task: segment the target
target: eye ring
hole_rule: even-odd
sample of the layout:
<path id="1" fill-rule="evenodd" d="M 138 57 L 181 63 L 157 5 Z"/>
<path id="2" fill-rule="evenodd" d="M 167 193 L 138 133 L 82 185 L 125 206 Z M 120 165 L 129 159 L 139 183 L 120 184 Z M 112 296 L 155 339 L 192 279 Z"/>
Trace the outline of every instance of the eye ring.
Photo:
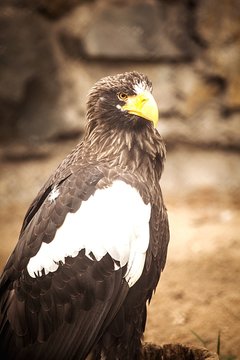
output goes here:
<path id="1" fill-rule="evenodd" d="M 128 98 L 128 95 L 125 93 L 118 93 L 117 95 L 119 100 L 126 102 Z"/>

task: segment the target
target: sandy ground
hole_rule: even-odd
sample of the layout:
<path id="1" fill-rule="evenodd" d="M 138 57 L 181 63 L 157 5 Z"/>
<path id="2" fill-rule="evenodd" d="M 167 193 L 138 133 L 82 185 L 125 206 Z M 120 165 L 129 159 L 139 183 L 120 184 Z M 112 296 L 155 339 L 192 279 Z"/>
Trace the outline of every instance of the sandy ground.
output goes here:
<path id="1" fill-rule="evenodd" d="M 169 153 L 162 185 L 169 214 L 171 234 L 167 264 L 156 292 L 149 308 L 145 340 L 160 344 L 174 342 L 204 346 L 216 352 L 218 332 L 221 332 L 221 355 L 230 360 L 240 358 L 240 298 L 239 294 L 240 280 L 240 247 L 239 234 L 240 210 L 238 186 L 232 175 L 239 165 L 239 154 L 219 154 L 219 152 L 191 152 L 190 163 L 186 162 L 186 156 L 189 157 L 189 150 L 183 149 Z M 29 204 L 40 187 L 59 162 L 72 147 L 74 142 L 67 142 L 63 144 L 53 144 L 42 152 L 43 159 L 23 161 L 2 161 L 0 167 L 0 267 L 2 268 L 16 242 L 23 218 Z M 1 158 L 14 156 L 22 149 L 11 150 L 5 148 L 0 151 Z M 190 174 L 186 182 L 183 174 Z"/>
<path id="2" fill-rule="evenodd" d="M 157 343 L 180 342 L 195 345 L 203 345 L 212 351 L 216 351 L 218 332 L 221 331 L 221 353 L 227 355 L 231 354 L 240 356 L 240 302 L 239 293 L 240 275 L 239 260 L 240 256 L 239 233 L 239 225 L 240 213 L 239 209 L 231 210 L 224 204 L 222 209 L 212 204 L 207 206 L 207 210 L 201 206 L 187 206 L 181 205 L 169 205 L 169 215 L 171 227 L 171 242 L 169 248 L 167 265 L 164 271 L 155 296 L 149 308 L 149 313 L 146 340 L 153 341 Z"/>

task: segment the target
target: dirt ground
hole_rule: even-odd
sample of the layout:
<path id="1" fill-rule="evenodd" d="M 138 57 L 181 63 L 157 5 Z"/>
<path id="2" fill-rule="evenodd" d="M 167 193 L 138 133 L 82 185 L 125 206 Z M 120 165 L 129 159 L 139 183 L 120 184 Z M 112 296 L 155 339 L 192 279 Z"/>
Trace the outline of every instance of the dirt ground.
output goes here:
<path id="1" fill-rule="evenodd" d="M 224 158 L 217 153 L 191 153 L 192 162 L 191 171 L 186 166 L 186 150 L 170 153 L 168 157 L 165 177 L 163 181 L 163 190 L 169 215 L 171 238 L 168 255 L 168 261 L 155 295 L 149 307 L 147 327 L 144 340 L 160 344 L 177 342 L 207 347 L 209 350 L 216 351 L 219 331 L 221 338 L 221 354 L 224 359 L 235 359 L 240 358 L 240 299 L 239 295 L 240 277 L 240 257 L 239 226 L 240 214 L 239 193 L 233 179 L 233 175 L 228 173 L 231 179 L 223 180 L 223 175 L 231 168 L 232 174 L 237 168 L 238 155 L 223 154 Z M 23 218 L 29 204 L 41 186 L 59 162 L 69 151 L 74 143 L 69 141 L 63 144 L 54 144 L 43 150 L 37 160 L 30 160 L 20 161 L 17 154 L 23 150 L 21 148 L 11 149 L 2 148 L 0 154 L 3 160 L 0 165 L 0 267 L 2 268 L 16 242 Z M 195 175 L 185 183 L 182 178 L 186 171 Z M 194 170 L 195 162 L 204 164 L 199 171 L 199 167 Z M 185 169 L 179 176 L 181 168 Z M 235 187 L 233 192 L 231 186 Z"/>

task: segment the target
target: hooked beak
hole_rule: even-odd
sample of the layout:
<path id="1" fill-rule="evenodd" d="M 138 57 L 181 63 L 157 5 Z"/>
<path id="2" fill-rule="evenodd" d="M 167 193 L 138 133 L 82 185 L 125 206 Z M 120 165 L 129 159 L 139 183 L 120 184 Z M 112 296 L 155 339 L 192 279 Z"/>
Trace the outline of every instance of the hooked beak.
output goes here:
<path id="1" fill-rule="evenodd" d="M 154 98 L 151 93 L 147 91 L 144 91 L 136 95 L 130 96 L 129 96 L 127 100 L 125 105 L 121 106 L 123 110 L 128 111 L 128 113 L 136 115 L 145 119 L 153 122 L 154 123 L 154 127 L 156 127 L 158 122 L 158 107 L 156 102 Z"/>

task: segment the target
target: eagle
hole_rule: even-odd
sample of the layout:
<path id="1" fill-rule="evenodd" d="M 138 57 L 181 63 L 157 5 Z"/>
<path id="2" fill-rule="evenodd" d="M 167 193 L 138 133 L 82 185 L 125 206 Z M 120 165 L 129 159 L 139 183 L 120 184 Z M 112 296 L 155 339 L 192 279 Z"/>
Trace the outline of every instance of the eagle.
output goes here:
<path id="1" fill-rule="evenodd" d="M 165 265 L 169 238 L 169 229 L 167 212 L 163 199 L 159 181 L 162 173 L 166 152 L 164 143 L 157 129 L 158 107 L 152 93 L 152 82 L 143 74 L 132 71 L 100 79 L 90 91 L 87 102 L 86 129 L 82 140 L 70 154 L 65 158 L 39 192 L 25 216 L 17 244 L 6 264 L 0 279 L 0 349 L 1 359 L 68 360 L 96 359 L 119 360 L 141 359 L 143 355 L 142 342 L 147 313 L 146 306 L 150 301 Z"/>

